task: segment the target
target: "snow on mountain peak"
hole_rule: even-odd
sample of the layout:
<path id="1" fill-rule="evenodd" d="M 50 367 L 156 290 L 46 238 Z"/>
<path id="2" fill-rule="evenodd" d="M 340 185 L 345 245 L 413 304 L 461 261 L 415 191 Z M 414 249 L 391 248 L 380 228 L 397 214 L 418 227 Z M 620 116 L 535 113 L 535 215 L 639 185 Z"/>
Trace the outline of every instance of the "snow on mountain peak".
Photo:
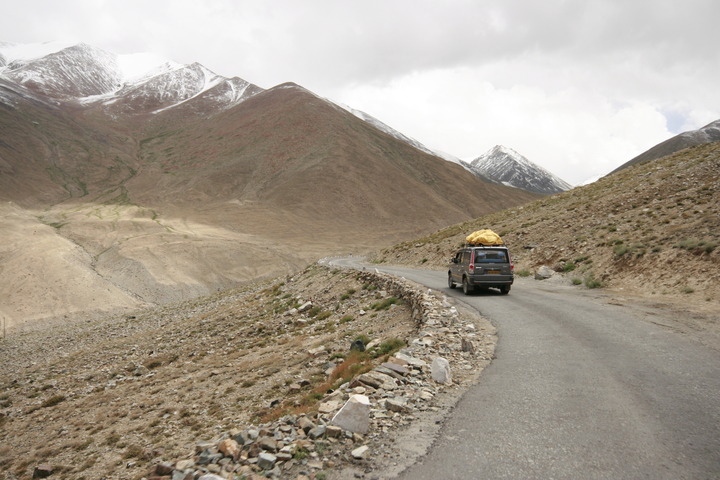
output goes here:
<path id="1" fill-rule="evenodd" d="M 507 185 L 537 193 L 550 194 L 557 193 L 571 189 L 571 185 L 523 156 L 512 149 L 498 144 L 493 148 L 470 163 L 470 170 L 477 175 Z"/>
<path id="2" fill-rule="evenodd" d="M 102 51 L 84 43 L 73 41 L 55 41 L 51 42 L 20 44 L 5 42 L 0 42 L 0 58 L 4 58 L 6 63 L 19 62 L 27 63 L 74 47 L 78 49 Z M 105 53 L 114 57 L 120 69 L 121 77 L 124 82 L 132 82 L 162 68 L 166 64 L 176 67 L 180 65 L 156 54 L 146 52 L 116 55 L 105 51 Z"/>
<path id="3" fill-rule="evenodd" d="M 59 51 L 77 44 L 78 42 L 56 41 L 54 42 L 49 42 L 25 44 L 18 44 L 6 42 L 0 42 L 0 53 L 6 60 L 8 64 L 18 60 L 25 61 L 40 58 Z"/>
<path id="4" fill-rule="evenodd" d="M 228 79 L 216 74 L 198 63 L 183 65 L 150 53 L 116 54 L 82 43 L 68 45 L 66 41 L 38 44 L 19 44 L 0 43 L 0 76 L 33 92 L 55 99 L 75 101 L 85 105 L 90 105 L 100 102 L 105 105 L 122 104 L 125 112 L 161 112 L 202 95 L 205 100 L 205 107 L 196 107 L 200 110 L 214 106 L 224 108 L 237 104 L 261 89 L 239 78 Z"/>
<path id="5" fill-rule="evenodd" d="M 106 94 L 119 88 L 122 78 L 115 55 L 97 48 L 84 44 L 77 44 L 38 58 L 21 59 L 16 56 L 3 69 L 0 73 L 14 82 L 36 92 L 54 98 L 80 98 L 89 96 Z M 17 55 L 11 50 L 10 55 Z"/>
<path id="6" fill-rule="evenodd" d="M 131 54 L 126 54 L 118 55 L 117 60 L 123 75 L 123 79 L 125 83 L 133 82 L 145 77 L 182 67 L 182 65 L 168 60 L 160 56 L 150 53 L 135 53 Z"/>
<path id="7" fill-rule="evenodd" d="M 716 120 L 705 126 L 697 130 L 690 131 L 679 134 L 687 138 L 692 138 L 696 139 L 699 143 L 705 143 L 720 140 L 720 120 Z"/>

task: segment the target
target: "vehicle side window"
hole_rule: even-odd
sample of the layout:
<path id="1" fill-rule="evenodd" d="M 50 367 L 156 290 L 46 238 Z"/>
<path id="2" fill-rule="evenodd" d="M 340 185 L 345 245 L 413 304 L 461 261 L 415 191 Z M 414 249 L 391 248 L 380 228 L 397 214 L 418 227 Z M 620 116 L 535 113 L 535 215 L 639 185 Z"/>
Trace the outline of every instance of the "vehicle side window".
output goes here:
<path id="1" fill-rule="evenodd" d="M 462 254 L 462 264 L 469 264 L 470 262 L 471 252 L 469 251 L 464 251 Z"/>

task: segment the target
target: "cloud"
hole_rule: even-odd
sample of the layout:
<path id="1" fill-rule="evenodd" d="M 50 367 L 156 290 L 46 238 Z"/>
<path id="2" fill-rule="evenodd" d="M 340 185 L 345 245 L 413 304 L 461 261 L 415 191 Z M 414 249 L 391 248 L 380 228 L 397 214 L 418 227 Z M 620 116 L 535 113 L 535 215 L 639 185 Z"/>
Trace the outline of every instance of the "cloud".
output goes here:
<path id="1" fill-rule="evenodd" d="M 671 136 L 663 114 L 650 106 L 640 103 L 614 104 L 601 95 L 571 86 L 553 91 L 522 83 L 500 87 L 493 84 L 483 70 L 463 68 L 411 74 L 382 86 L 365 85 L 352 87 L 341 94 L 345 102 L 376 117 L 433 148 L 453 154 L 470 161 L 499 143 L 509 146 L 568 181 L 575 184 L 606 173 L 653 145 Z"/>
<path id="2" fill-rule="evenodd" d="M 474 158 L 496 144 L 505 144 L 573 183 L 608 171 L 678 132 L 698 128 L 720 117 L 720 90 L 715 87 L 720 74 L 720 34 L 715 24 L 720 15 L 720 4 L 714 0 L 588 0 L 583 2 L 506 0 L 499 2 L 468 0 L 367 0 L 360 2 L 329 0 L 277 0 L 270 2 L 227 0 L 153 0 L 127 0 L 120 2 L 101 0 L 47 0 L 15 3 L 0 16 L 1 41 L 33 42 L 73 38 L 121 54 L 152 52 L 181 63 L 199 62 L 221 75 L 241 77 L 266 88 L 291 80 L 319 94 L 360 109 L 428 145 L 463 158 Z"/>

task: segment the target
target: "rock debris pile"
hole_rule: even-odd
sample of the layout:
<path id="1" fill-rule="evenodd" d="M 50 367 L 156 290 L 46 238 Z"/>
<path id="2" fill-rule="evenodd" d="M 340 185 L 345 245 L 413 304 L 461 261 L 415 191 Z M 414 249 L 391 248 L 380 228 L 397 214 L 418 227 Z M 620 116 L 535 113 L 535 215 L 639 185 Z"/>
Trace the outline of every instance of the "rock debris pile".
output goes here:
<path id="1" fill-rule="evenodd" d="M 469 384 L 492 358 L 494 347 L 494 331 L 487 325 L 477 326 L 473 318 L 460 313 L 447 299 L 408 281 L 383 274 L 364 271 L 359 273 L 363 281 L 370 282 L 400 298 L 410 306 L 417 328 L 416 334 L 406 347 L 392 355 L 386 356 L 370 370 L 355 376 L 335 390 L 328 391 L 318 402 L 316 410 L 298 414 L 289 414 L 270 422 L 233 429 L 216 438 L 199 440 L 192 456 L 172 462 L 160 461 L 153 465 L 146 480 L 205 480 L 269 478 L 315 479 L 328 478 L 340 469 L 349 467 L 355 469 L 355 477 L 362 478 L 377 468 L 378 459 L 388 454 L 387 443 L 425 411 L 442 415 L 441 397 L 459 393 L 463 386 Z M 302 385 L 289 385 L 288 390 L 298 389 Z M 326 354 L 321 348 L 314 355 Z M 375 345 L 369 344 L 362 346 L 369 349 Z M 304 304 L 298 310 L 310 307 Z"/>

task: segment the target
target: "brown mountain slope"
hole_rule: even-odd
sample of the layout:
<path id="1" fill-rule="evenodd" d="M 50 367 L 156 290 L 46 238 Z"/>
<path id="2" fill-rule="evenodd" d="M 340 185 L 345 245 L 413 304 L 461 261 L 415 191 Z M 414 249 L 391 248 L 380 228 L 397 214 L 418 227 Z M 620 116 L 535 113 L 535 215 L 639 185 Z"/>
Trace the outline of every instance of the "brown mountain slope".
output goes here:
<path id="1" fill-rule="evenodd" d="M 132 175 L 137 167 L 133 143 L 127 135 L 108 128 L 100 122 L 87 122 L 76 116 L 72 109 L 50 100 L 39 97 L 0 80 L 0 200 L 13 202 L 25 207 L 41 208 L 72 198 L 82 198 L 86 201 L 94 199 L 109 189 L 114 189 Z"/>
<path id="2" fill-rule="evenodd" d="M 368 222 L 382 229 L 382 222 L 414 229 L 436 226 L 535 198 L 522 192 L 478 181 L 461 168 L 412 148 L 296 85 L 286 84 L 258 94 L 231 110 L 183 129 L 167 132 L 142 140 L 141 157 L 148 168 L 127 184 L 129 195 L 144 204 L 166 202 L 190 208 L 197 202 L 215 204 L 229 201 L 258 203 L 273 209 L 280 209 L 304 218 L 331 218 L 347 224 L 344 228 L 362 231 Z"/>
<path id="3" fill-rule="evenodd" d="M 686 298 L 689 305 L 712 306 L 717 313 L 720 291 L 720 185 L 717 180 L 720 169 L 720 143 L 716 142 L 689 148 L 670 156 L 636 165 L 591 184 L 520 207 L 499 212 L 447 228 L 432 235 L 382 251 L 376 261 L 429 265 L 444 269 L 454 249 L 462 243 L 466 235 L 475 230 L 489 228 L 501 234 L 513 252 L 517 272 L 531 272 L 542 265 L 552 266 L 556 271 L 566 272 L 567 279 L 595 286 L 600 282 L 604 285 L 661 298 L 676 297 Z"/>
<path id="4" fill-rule="evenodd" d="M 522 191 L 484 183 L 460 167 L 414 149 L 296 85 L 284 85 L 256 95 L 231 109 L 201 116 L 191 108 L 144 117 L 106 117 L 102 110 L 57 105 L 17 93 L 14 106 L 3 107 L 0 122 L 12 128 L 13 136 L 1 137 L 0 156 L 7 174 L 0 177 L 0 198 L 14 203 L 0 206 L 5 228 L 0 233 L 0 259 L 19 268 L 5 270 L 0 292 L 6 299 L 0 310 L 13 323 L 53 316 L 122 309 L 175 301 L 213 292 L 244 281 L 288 273 L 328 254 L 369 250 L 487 212 L 525 202 L 537 197 Z M 22 281 L 28 286 L 23 291 L 15 287 Z M 77 282 L 78 276 L 96 281 Z"/>
<path id="5" fill-rule="evenodd" d="M 662 142 L 639 155 L 612 171 L 611 174 L 620 171 L 629 166 L 667 156 L 686 148 L 697 145 L 720 141 L 720 120 L 717 120 L 697 130 L 682 133 Z"/>

